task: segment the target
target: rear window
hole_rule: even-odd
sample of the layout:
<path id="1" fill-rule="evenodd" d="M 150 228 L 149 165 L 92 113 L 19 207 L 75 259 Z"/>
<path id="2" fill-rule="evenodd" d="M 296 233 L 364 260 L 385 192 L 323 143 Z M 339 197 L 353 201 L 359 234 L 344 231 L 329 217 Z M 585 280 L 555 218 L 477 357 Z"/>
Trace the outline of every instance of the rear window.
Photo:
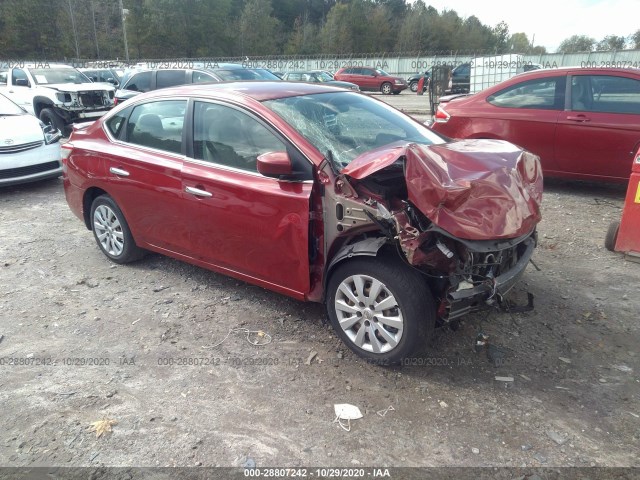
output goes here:
<path id="1" fill-rule="evenodd" d="M 114 138 L 119 138 L 122 131 L 122 128 L 126 120 L 129 116 L 133 107 L 129 107 L 124 109 L 116 114 L 105 122 L 107 128 Z"/>

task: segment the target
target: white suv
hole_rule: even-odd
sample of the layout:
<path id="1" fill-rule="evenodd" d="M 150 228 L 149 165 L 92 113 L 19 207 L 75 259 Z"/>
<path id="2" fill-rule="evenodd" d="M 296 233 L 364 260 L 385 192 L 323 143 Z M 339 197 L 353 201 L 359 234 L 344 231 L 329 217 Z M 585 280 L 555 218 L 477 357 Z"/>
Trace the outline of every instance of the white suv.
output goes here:
<path id="1" fill-rule="evenodd" d="M 92 83 L 90 79 L 76 69 L 67 65 L 42 63 L 16 66 L 7 70 L 0 70 L 0 92 L 47 124 L 51 125 L 64 133 L 67 126 L 75 122 L 95 120 L 113 107 L 115 88 L 102 83 Z"/>

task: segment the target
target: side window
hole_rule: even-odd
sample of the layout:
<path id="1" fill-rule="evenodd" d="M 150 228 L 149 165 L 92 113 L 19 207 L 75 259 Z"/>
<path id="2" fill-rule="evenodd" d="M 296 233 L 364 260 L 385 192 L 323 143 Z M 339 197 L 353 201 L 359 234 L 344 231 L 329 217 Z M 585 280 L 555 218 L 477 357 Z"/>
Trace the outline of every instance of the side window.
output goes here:
<path id="1" fill-rule="evenodd" d="M 12 84 L 16 86 L 30 86 L 30 83 L 28 79 L 27 75 L 24 70 L 15 68 L 17 69 L 12 69 Z"/>
<path id="2" fill-rule="evenodd" d="M 0 85 L 6 85 L 7 83 L 7 79 L 8 75 L 7 71 L 0 71 Z"/>
<path id="3" fill-rule="evenodd" d="M 213 82 L 217 81 L 217 79 L 213 77 L 213 76 L 203 72 L 195 71 L 194 71 L 192 75 L 192 82 L 194 83 Z"/>
<path id="4" fill-rule="evenodd" d="M 187 100 L 166 100 L 154 102 L 145 103 L 135 107 L 132 112 L 127 127 L 127 142 L 166 151 L 181 154 L 182 134 Z"/>
<path id="5" fill-rule="evenodd" d="M 185 83 L 185 78 L 186 74 L 185 70 L 158 70 L 156 78 L 156 85 L 157 89 L 186 84 Z"/>
<path id="6" fill-rule="evenodd" d="M 119 138 L 126 120 L 129 116 L 133 107 L 129 107 L 119 112 L 105 122 L 107 128 L 113 136 L 115 138 Z"/>
<path id="7" fill-rule="evenodd" d="M 287 80 L 294 81 L 300 81 L 301 79 L 301 74 L 299 73 L 292 73 L 288 75 Z"/>
<path id="8" fill-rule="evenodd" d="M 142 92 L 148 92 L 151 88 L 151 78 L 152 72 L 143 72 L 133 75 L 132 77 L 127 83 L 124 88 L 124 89 Z"/>
<path id="9" fill-rule="evenodd" d="M 498 107 L 555 110 L 564 110 L 564 92 L 566 77 L 561 75 L 560 77 L 550 77 L 522 82 L 506 88 L 486 98 L 488 102 Z"/>
<path id="10" fill-rule="evenodd" d="M 571 77 L 571 110 L 609 113 L 640 114 L 640 81 L 632 78 L 607 75 L 579 75 Z"/>
<path id="11" fill-rule="evenodd" d="M 196 159 L 249 171 L 257 172 L 257 157 L 263 153 L 286 150 L 285 144 L 280 140 L 268 129 L 254 118 L 234 108 L 214 103 L 196 102 L 194 114 L 194 155 Z"/>

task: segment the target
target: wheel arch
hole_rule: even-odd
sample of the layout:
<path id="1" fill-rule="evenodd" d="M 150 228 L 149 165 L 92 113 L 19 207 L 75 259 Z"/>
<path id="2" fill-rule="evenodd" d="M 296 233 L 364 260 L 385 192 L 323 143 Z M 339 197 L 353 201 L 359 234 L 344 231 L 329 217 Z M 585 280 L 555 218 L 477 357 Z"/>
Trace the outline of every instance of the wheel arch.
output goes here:
<path id="1" fill-rule="evenodd" d="M 84 192 L 83 201 L 83 218 L 86 226 L 88 230 L 93 230 L 90 217 L 91 217 L 91 206 L 94 200 L 98 197 L 102 195 L 110 195 L 106 191 L 98 187 L 91 187 Z"/>
<path id="2" fill-rule="evenodd" d="M 41 96 L 36 96 L 33 101 L 34 109 L 34 114 L 39 118 L 41 111 L 45 108 L 53 107 L 54 105 L 53 101 L 47 97 Z"/>
<path id="3" fill-rule="evenodd" d="M 323 292 L 321 301 L 325 302 L 327 287 L 333 271 L 340 265 L 353 258 L 365 256 L 374 257 L 378 257 L 382 255 L 398 255 L 395 249 L 389 246 L 387 238 L 382 236 L 375 236 L 362 239 L 342 246 L 327 265 L 323 278 Z"/>

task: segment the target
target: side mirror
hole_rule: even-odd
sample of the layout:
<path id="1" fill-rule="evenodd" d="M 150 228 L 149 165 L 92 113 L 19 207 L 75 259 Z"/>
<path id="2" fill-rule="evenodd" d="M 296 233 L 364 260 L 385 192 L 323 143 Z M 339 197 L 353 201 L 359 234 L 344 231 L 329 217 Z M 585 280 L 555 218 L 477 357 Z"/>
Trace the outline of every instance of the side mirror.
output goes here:
<path id="1" fill-rule="evenodd" d="M 28 79 L 19 78 L 21 79 L 15 79 L 15 86 L 23 86 L 27 87 L 29 86 L 29 82 Z"/>
<path id="2" fill-rule="evenodd" d="M 289 175 L 293 174 L 291 161 L 286 151 L 278 151 L 274 152 L 268 152 L 257 157 L 257 169 L 259 173 L 267 177 L 279 177 L 285 175 Z"/>

